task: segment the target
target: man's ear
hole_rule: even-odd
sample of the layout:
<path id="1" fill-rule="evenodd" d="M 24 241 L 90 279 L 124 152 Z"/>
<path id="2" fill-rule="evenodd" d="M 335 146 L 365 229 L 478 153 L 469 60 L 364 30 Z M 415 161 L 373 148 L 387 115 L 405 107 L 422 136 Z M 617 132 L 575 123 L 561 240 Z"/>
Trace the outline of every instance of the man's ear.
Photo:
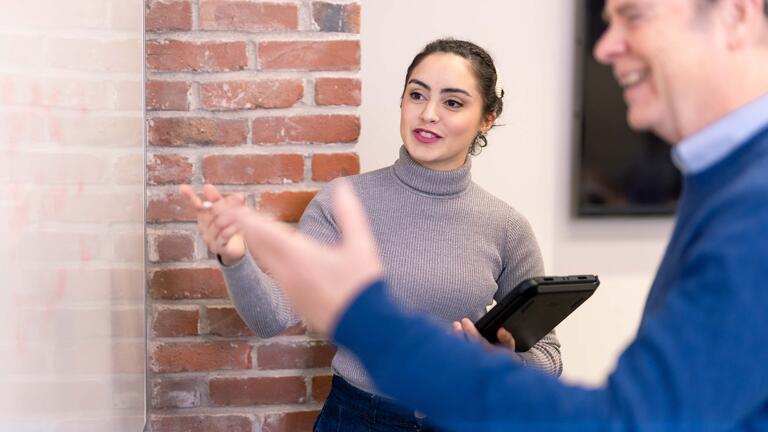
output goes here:
<path id="1" fill-rule="evenodd" d="M 764 9 L 766 0 L 721 0 L 721 4 L 717 6 L 720 10 L 721 18 L 726 34 L 728 48 L 732 50 L 740 49 L 752 41 L 758 34 L 758 29 L 764 27 L 765 14 Z"/>

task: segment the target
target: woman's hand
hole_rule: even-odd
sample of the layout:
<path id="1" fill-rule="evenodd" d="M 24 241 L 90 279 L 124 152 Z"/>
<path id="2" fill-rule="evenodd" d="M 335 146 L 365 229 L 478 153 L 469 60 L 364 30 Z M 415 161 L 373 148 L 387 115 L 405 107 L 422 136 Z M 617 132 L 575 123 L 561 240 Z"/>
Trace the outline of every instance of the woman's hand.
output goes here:
<path id="1" fill-rule="evenodd" d="M 342 180 L 335 185 L 332 194 L 334 218 L 341 234 L 340 240 L 332 246 L 322 244 L 284 223 L 275 221 L 268 217 L 253 210 L 243 207 L 236 211 L 238 222 L 245 236 L 249 252 L 260 266 L 264 265 L 308 325 L 316 331 L 326 334 L 332 332 L 341 316 L 356 296 L 372 283 L 382 277 L 382 267 L 375 240 L 362 205 L 348 181 Z"/>
<path id="2" fill-rule="evenodd" d="M 470 319 L 464 318 L 460 321 L 454 321 L 452 324 L 453 331 L 458 334 L 464 334 L 467 339 L 484 344 L 489 348 L 503 347 L 515 353 L 515 339 L 507 330 L 502 327 L 501 326 L 497 332 L 497 337 L 499 341 L 499 344 L 495 345 L 490 344 L 486 339 L 482 337 Z"/>
<path id="3" fill-rule="evenodd" d="M 187 200 L 196 210 L 197 224 L 203 239 L 210 251 L 221 256 L 222 262 L 227 266 L 241 259 L 245 253 L 245 243 L 237 225 L 235 214 L 237 210 L 245 206 L 245 200 L 243 194 L 234 194 L 223 197 L 213 185 L 204 185 L 202 194 L 204 201 L 199 198 L 189 185 L 180 185 L 180 191 Z"/>

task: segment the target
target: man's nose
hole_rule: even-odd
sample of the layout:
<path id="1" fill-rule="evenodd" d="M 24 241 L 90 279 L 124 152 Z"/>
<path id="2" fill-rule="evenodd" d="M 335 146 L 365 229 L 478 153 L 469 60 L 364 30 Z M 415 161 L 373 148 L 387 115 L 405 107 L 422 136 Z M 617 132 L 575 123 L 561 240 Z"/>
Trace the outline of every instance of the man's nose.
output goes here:
<path id="1" fill-rule="evenodd" d="M 593 55 L 598 62 L 607 65 L 612 64 L 618 56 L 626 52 L 626 42 L 620 31 L 612 25 L 609 25 L 608 27 L 600 37 L 593 50 Z"/>

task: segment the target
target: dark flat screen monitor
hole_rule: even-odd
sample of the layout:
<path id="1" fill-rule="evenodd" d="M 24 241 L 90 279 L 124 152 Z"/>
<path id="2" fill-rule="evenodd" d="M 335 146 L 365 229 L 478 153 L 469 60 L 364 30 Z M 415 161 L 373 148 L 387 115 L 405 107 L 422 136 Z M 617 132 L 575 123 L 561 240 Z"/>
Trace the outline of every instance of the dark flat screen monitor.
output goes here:
<path id="1" fill-rule="evenodd" d="M 671 161 L 671 146 L 651 133 L 635 132 L 628 127 L 626 120 L 627 107 L 623 99 L 622 92 L 609 67 L 598 63 L 592 53 L 596 43 L 606 28 L 602 15 L 604 0 L 582 0 L 583 10 L 583 28 L 581 90 L 581 129 L 579 142 L 576 197 L 578 216 L 640 215 L 666 215 L 674 213 L 681 188 L 680 173 Z"/>

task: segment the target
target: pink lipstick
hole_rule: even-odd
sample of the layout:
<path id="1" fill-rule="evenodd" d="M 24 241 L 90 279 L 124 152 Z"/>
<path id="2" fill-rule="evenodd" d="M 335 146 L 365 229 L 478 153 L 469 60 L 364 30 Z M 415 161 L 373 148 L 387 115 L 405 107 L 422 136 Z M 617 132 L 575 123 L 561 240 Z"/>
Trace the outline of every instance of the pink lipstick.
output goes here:
<path id="1" fill-rule="evenodd" d="M 417 141 L 426 144 L 430 144 L 435 142 L 442 138 L 441 136 L 433 132 L 426 129 L 418 128 L 413 130 L 413 134 Z"/>

